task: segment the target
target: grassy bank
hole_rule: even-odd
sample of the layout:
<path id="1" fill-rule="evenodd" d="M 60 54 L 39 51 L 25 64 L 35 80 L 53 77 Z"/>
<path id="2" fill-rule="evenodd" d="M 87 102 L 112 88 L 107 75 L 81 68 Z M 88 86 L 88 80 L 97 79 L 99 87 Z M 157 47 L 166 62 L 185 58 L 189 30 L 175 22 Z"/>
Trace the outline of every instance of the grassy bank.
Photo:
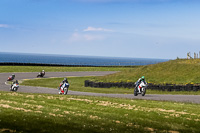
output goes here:
<path id="1" fill-rule="evenodd" d="M 172 132 L 176 133 L 181 132 L 200 132 L 199 125 L 200 127 L 200 113 L 199 111 L 200 105 L 194 104 L 189 104 L 169 102 L 138 100 L 132 100 L 109 98 L 90 97 L 82 96 L 45 95 L 37 94 L 9 93 L 11 92 L 0 92 L 0 97 L 1 101 L 0 106 L 0 132 L 74 132 L 113 132 Z"/>
<path id="2" fill-rule="evenodd" d="M 81 71 L 122 71 L 129 68 L 124 67 L 61 67 L 45 66 L 0 66 L 0 73 L 13 72 L 41 72 L 39 71 L 45 70 L 47 72 L 64 72 Z"/>
<path id="3" fill-rule="evenodd" d="M 125 81 L 125 82 L 130 80 L 133 81 L 137 81 L 139 77 L 140 77 L 143 75 L 145 76 L 147 81 L 149 82 L 161 84 L 167 83 L 178 84 L 196 83 L 200 83 L 200 59 L 194 59 L 188 60 L 184 59 L 180 59 L 178 60 L 173 60 L 165 62 L 152 65 L 143 66 L 133 69 L 126 69 L 125 71 L 111 75 L 106 76 L 102 77 L 97 77 L 95 80 L 108 82 L 113 81 L 111 82 L 118 81 Z"/>

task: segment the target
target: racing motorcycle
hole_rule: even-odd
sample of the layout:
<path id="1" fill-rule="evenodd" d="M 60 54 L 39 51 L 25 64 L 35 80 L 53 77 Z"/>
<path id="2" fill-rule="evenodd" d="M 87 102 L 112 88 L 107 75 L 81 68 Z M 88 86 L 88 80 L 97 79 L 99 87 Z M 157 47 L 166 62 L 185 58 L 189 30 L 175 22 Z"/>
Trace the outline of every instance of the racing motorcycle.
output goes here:
<path id="1" fill-rule="evenodd" d="M 44 77 L 45 73 L 42 72 L 38 72 L 40 73 L 36 76 L 39 77 Z"/>
<path id="2" fill-rule="evenodd" d="M 147 86 L 147 82 L 146 85 L 143 81 L 138 85 L 139 86 L 135 88 L 134 91 L 134 96 L 138 96 L 136 95 L 141 94 L 143 97 L 145 95 Z"/>
<path id="3" fill-rule="evenodd" d="M 10 91 L 12 91 L 16 92 L 18 90 L 19 86 L 19 84 L 17 80 L 16 79 L 16 83 L 15 81 L 11 86 Z"/>
<path id="4" fill-rule="evenodd" d="M 69 83 L 65 83 L 67 82 L 63 83 L 60 83 L 59 87 L 58 88 L 59 91 L 60 89 L 59 94 L 63 94 L 66 95 L 68 93 Z"/>
<path id="5" fill-rule="evenodd" d="M 10 75 L 7 80 L 7 81 L 11 81 L 14 80 L 15 76 L 13 73 L 11 77 Z"/>

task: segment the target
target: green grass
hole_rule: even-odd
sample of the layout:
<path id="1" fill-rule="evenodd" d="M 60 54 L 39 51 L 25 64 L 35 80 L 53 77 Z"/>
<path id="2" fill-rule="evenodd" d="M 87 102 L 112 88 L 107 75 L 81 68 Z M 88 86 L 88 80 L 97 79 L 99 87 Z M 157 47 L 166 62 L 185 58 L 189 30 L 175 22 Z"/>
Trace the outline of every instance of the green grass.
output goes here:
<path id="1" fill-rule="evenodd" d="M 102 132 L 147 132 L 200 132 L 199 125 L 200 127 L 200 114 L 199 110 L 200 104 L 179 103 L 173 102 L 151 101 L 141 100 L 134 100 L 110 98 L 98 97 L 81 96 L 59 95 L 37 94 L 12 93 L 8 92 L 0 92 L 0 132 L 49 132 L 83 132 L 87 133 Z"/>
<path id="2" fill-rule="evenodd" d="M 106 76 L 102 77 L 98 77 L 94 80 L 109 82 L 120 81 L 137 81 L 139 77 L 143 76 L 144 75 L 147 81 L 150 82 L 160 84 L 168 83 L 177 84 L 183 84 L 192 83 L 197 84 L 195 83 L 200 83 L 200 59 L 196 59 L 188 60 L 184 59 L 180 59 L 178 60 L 173 60 L 165 62 L 152 65 L 148 65 L 135 68 L 126 69 L 125 71 L 111 75 Z"/>
<path id="3" fill-rule="evenodd" d="M 93 80 L 97 79 L 95 78 L 97 77 L 68 77 L 68 79 L 70 86 L 69 90 L 85 92 L 103 93 L 124 94 L 133 94 L 133 88 L 130 89 L 126 88 L 113 88 L 115 87 L 109 88 L 100 88 L 84 87 L 84 81 L 88 79 Z M 62 80 L 64 79 L 62 78 L 53 78 L 45 79 L 39 78 L 41 79 L 25 80 L 21 83 L 20 83 L 21 85 L 32 86 L 44 87 L 53 88 L 57 89 L 57 88 Z M 193 95 L 200 95 L 200 91 L 195 92 L 193 91 L 174 91 L 170 92 L 166 91 L 161 91 L 149 90 L 148 88 L 147 93 L 148 94 L 176 94 Z"/>
<path id="4" fill-rule="evenodd" d="M 45 70 L 47 72 L 63 72 L 80 71 L 122 71 L 128 68 L 124 67 L 62 67 L 46 66 L 0 66 L 0 73 L 13 72 L 40 72 L 41 70 Z"/>

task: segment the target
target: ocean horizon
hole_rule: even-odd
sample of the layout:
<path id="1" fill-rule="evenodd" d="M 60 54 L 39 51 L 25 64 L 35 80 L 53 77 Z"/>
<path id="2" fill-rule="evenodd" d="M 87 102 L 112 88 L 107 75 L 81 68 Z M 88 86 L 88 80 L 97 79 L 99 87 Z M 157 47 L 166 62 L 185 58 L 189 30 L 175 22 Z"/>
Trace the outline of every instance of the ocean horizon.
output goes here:
<path id="1" fill-rule="evenodd" d="M 113 57 L 93 56 L 88 56 L 74 55 L 70 55 L 44 54 L 24 53 L 14 53 L 4 52 L 0 52 L 0 63 L 28 63 L 47 64 L 66 65 L 78 65 L 97 66 L 132 66 L 143 65 L 156 64 L 162 62 L 168 61 L 170 59 L 163 59 L 145 58 L 140 58 L 120 57 Z"/>

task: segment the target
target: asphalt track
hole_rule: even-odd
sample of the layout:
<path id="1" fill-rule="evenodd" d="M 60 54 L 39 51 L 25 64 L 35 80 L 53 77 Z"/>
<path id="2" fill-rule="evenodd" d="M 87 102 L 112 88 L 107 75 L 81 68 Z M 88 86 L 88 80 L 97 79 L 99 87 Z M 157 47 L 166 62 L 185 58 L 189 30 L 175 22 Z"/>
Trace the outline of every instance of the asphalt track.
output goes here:
<path id="1" fill-rule="evenodd" d="M 90 96 L 109 97 L 118 98 L 137 99 L 154 100 L 163 101 L 182 102 L 191 103 L 195 103 L 200 104 L 200 96 L 198 95 L 164 95 L 148 94 L 148 91 L 147 93 L 144 97 L 140 95 L 136 96 L 135 96 L 132 94 L 112 94 L 94 93 L 86 92 L 70 91 L 69 89 L 68 94 L 69 95 L 81 95 Z M 103 71 L 101 72 L 47 72 L 44 78 L 57 77 L 70 77 L 74 76 L 74 77 L 93 76 L 104 76 L 104 75 L 116 73 L 116 72 L 107 71 Z M 58 90 L 56 89 L 41 87 L 21 86 L 20 87 L 18 91 L 18 92 L 33 93 L 41 93 L 54 94 L 58 94 Z M 13 74 L 11 73 L 0 73 L 0 91 L 9 91 L 10 87 L 10 85 L 6 85 L 6 83 L 5 83 L 9 75 Z M 17 76 L 14 78 L 18 80 L 27 79 L 31 79 L 36 78 L 36 77 L 38 73 L 34 72 L 30 72 L 28 73 L 13 73 Z"/>

